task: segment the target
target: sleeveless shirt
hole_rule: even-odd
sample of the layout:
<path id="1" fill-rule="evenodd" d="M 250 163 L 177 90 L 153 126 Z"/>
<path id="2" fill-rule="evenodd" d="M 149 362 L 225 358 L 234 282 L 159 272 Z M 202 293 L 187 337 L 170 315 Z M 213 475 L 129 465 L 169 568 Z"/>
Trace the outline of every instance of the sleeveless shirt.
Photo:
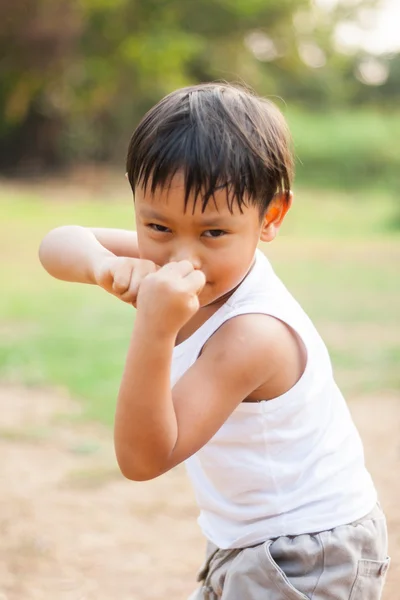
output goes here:
<path id="1" fill-rule="evenodd" d="M 172 386 L 194 364 L 207 340 L 228 320 L 240 315 L 254 313 L 269 315 L 282 321 L 294 330 L 303 342 L 307 355 L 306 367 L 301 378 L 290 390 L 275 399 L 256 402 L 242 402 L 205 446 L 185 461 L 200 510 L 199 524 L 205 536 L 218 547 L 223 549 L 247 547 L 275 537 L 324 531 L 360 519 L 374 507 L 377 497 L 372 480 L 365 466 L 362 443 L 345 401 L 335 381 L 327 348 L 307 315 L 276 275 L 264 254 L 257 249 L 253 268 L 228 300 L 196 331 L 174 349 L 171 377 Z"/>

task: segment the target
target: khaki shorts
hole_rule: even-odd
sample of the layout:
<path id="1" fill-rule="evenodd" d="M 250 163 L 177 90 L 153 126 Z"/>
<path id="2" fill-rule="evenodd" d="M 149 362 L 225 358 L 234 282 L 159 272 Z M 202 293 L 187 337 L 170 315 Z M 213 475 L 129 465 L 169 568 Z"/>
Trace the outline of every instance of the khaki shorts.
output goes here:
<path id="1" fill-rule="evenodd" d="M 387 533 L 385 515 L 378 504 L 367 516 L 350 524 L 317 533 L 281 537 L 269 540 L 259 545 L 242 549 L 220 550 L 209 542 L 205 562 L 197 578 L 203 584 L 188 600 L 379 600 L 390 561 L 387 555 Z"/>

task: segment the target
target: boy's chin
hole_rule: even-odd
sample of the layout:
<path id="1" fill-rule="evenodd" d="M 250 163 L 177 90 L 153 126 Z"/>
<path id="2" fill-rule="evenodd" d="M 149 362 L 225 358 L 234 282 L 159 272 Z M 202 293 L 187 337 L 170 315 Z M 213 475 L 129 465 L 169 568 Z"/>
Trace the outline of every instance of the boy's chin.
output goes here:
<path id="1" fill-rule="evenodd" d="M 200 308 L 204 308 L 210 305 L 214 304 L 214 302 L 218 300 L 217 294 L 213 293 L 211 286 L 207 282 L 205 286 L 199 295 L 199 300 Z"/>
<path id="2" fill-rule="evenodd" d="M 233 290 L 221 291 L 220 289 L 219 291 L 213 290 L 213 286 L 207 283 L 199 296 L 200 308 L 205 308 L 210 307 L 214 305 L 222 305 L 230 296 L 233 292 Z"/>

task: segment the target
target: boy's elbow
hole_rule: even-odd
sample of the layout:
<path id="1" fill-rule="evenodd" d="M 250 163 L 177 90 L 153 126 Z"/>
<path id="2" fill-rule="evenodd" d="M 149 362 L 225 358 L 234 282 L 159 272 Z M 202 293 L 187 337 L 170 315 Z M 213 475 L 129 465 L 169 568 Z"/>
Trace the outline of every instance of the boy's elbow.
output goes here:
<path id="1" fill-rule="evenodd" d="M 139 482 L 149 481 L 156 478 L 162 474 L 164 470 L 159 468 L 154 465 L 147 464 L 143 461 L 133 460 L 131 456 L 124 456 L 116 450 L 117 463 L 121 473 L 128 480 Z"/>
<path id="2" fill-rule="evenodd" d="M 38 251 L 38 255 L 41 265 L 46 268 L 45 266 L 47 261 L 48 241 L 48 237 L 46 237 L 50 234 L 47 234 L 43 239 L 40 244 Z"/>
<path id="3" fill-rule="evenodd" d="M 48 271 L 54 259 L 54 253 L 61 232 L 62 235 L 67 228 L 67 226 L 61 226 L 51 230 L 45 235 L 40 244 L 38 252 L 39 259 L 43 267 Z"/>
<path id="4" fill-rule="evenodd" d="M 54 253 L 50 244 L 46 236 L 42 241 L 39 247 L 38 253 L 38 257 L 41 264 L 45 271 L 49 274 L 55 277 L 54 267 L 53 262 L 54 264 Z"/>
<path id="5" fill-rule="evenodd" d="M 162 473 L 157 471 L 157 472 L 145 470 L 137 469 L 133 469 L 130 467 L 124 468 L 118 463 L 121 474 L 128 480 L 138 482 L 142 482 L 149 481 L 158 477 Z"/>
<path id="6" fill-rule="evenodd" d="M 156 478 L 159 475 L 152 475 L 148 473 L 136 471 L 131 471 L 130 469 L 124 470 L 120 468 L 121 474 L 127 479 L 130 481 L 138 482 L 142 482 L 149 481 Z"/>

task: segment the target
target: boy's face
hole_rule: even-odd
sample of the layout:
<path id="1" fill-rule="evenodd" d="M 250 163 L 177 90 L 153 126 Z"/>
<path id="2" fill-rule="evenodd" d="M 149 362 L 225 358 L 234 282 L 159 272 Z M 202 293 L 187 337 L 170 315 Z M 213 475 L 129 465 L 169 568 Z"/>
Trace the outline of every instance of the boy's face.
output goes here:
<path id="1" fill-rule="evenodd" d="M 186 211 L 184 211 L 184 184 L 182 178 L 177 175 L 173 179 L 169 188 L 157 187 L 153 196 L 148 188 L 145 194 L 142 187 L 138 186 L 135 195 L 136 222 L 140 257 L 152 261 L 160 266 L 173 261 L 189 260 L 195 268 L 203 271 L 206 277 L 206 283 L 199 297 L 201 308 L 225 296 L 239 284 L 246 275 L 252 264 L 259 237 L 269 242 L 264 236 L 266 225 L 265 219 L 261 221 L 259 210 L 256 206 L 242 207 L 242 213 L 234 202 L 233 215 L 227 205 L 226 189 L 221 189 L 214 194 L 215 203 L 211 197 L 204 212 L 201 211 L 201 198 L 199 197 L 193 212 L 193 198 L 189 198 Z"/>

